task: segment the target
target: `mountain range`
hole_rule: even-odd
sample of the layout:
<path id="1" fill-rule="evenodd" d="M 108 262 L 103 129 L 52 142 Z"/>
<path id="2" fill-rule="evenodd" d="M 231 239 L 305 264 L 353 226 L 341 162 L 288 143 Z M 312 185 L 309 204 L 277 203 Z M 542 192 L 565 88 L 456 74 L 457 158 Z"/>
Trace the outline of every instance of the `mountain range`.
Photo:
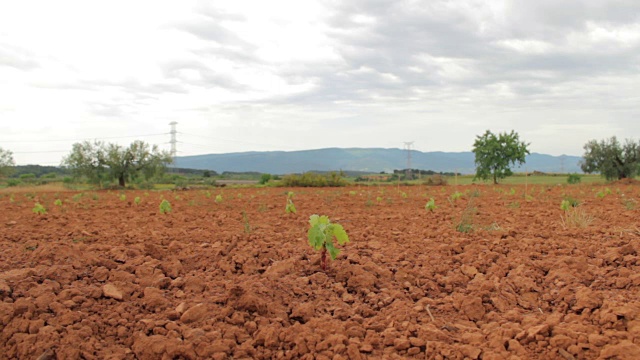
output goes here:
<path id="1" fill-rule="evenodd" d="M 177 157 L 174 166 L 180 168 L 212 170 L 220 173 L 225 172 L 256 172 L 276 174 L 301 173 L 308 171 L 320 171 L 345 170 L 376 173 L 384 171 L 389 173 L 395 169 L 407 169 L 408 151 L 396 148 L 325 148 L 312 150 L 289 151 L 246 152 L 200 155 Z M 424 152 L 411 150 L 411 168 L 441 172 L 458 172 L 464 174 L 475 174 L 474 156 L 473 152 Z M 514 168 L 514 172 L 535 171 L 550 173 L 563 173 L 582 172 L 579 166 L 580 157 L 567 155 L 555 156 L 536 153 L 532 153 L 526 157 L 526 164 L 521 167 Z"/>

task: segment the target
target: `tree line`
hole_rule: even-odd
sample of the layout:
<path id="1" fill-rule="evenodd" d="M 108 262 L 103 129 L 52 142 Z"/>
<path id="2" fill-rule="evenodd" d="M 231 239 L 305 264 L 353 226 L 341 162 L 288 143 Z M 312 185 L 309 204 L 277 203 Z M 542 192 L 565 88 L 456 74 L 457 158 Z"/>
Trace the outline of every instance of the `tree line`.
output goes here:
<path id="1" fill-rule="evenodd" d="M 77 178 L 84 177 L 90 182 L 99 185 L 116 181 L 120 187 L 125 187 L 129 182 L 146 181 L 162 175 L 173 160 L 169 152 L 160 150 L 157 145 L 151 145 L 141 141 L 135 141 L 127 147 L 98 141 L 91 142 L 87 141 L 73 144 L 71 152 L 61 160 L 63 169 L 52 167 L 33 167 L 30 173 L 36 175 L 36 171 L 45 171 L 52 174 L 70 174 Z M 477 136 L 474 142 L 472 151 L 475 155 L 476 173 L 474 179 L 491 180 L 495 183 L 513 174 L 511 168 L 517 164 L 521 165 L 525 163 L 530 144 L 520 140 L 519 134 L 514 131 L 495 134 L 488 129 L 484 134 Z M 599 173 L 608 180 L 617 180 L 636 177 L 640 172 L 640 142 L 629 139 L 621 142 L 614 136 L 604 140 L 590 140 L 584 146 L 584 154 L 580 164 L 582 170 L 586 173 Z M 7 176 L 16 170 L 12 152 L 0 147 L 0 176 Z M 394 170 L 394 175 L 407 170 Z M 208 170 L 206 175 L 217 174 Z M 413 169 L 416 173 L 423 170 Z M 426 176 L 432 171 L 425 171 Z"/>

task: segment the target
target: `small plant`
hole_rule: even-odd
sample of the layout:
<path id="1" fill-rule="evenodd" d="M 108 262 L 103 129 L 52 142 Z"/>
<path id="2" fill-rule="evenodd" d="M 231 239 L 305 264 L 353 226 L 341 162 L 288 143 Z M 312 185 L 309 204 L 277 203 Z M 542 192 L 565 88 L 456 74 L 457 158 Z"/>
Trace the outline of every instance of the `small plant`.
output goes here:
<path id="1" fill-rule="evenodd" d="M 355 196 L 357 194 L 356 191 L 349 191 L 349 195 L 351 196 Z"/>
<path id="2" fill-rule="evenodd" d="M 576 173 L 573 173 L 568 175 L 567 182 L 569 184 L 579 184 L 581 181 L 581 177 L 580 175 Z"/>
<path id="3" fill-rule="evenodd" d="M 453 205 L 455 202 L 463 196 L 463 193 L 457 191 L 450 195 L 450 196 L 448 199 L 449 203 Z"/>
<path id="4" fill-rule="evenodd" d="M 477 213 L 477 209 L 473 206 L 472 197 L 467 204 L 461 215 L 460 219 L 456 225 L 456 230 L 459 232 L 468 233 L 473 231 L 474 227 L 473 223 L 475 214 Z"/>
<path id="5" fill-rule="evenodd" d="M 206 198 L 210 198 L 211 197 L 211 193 L 208 191 L 206 191 L 205 194 Z"/>
<path id="6" fill-rule="evenodd" d="M 383 200 L 381 196 L 380 198 L 379 195 L 376 199 L 377 202 L 379 203 Z"/>
<path id="7" fill-rule="evenodd" d="M 75 194 L 72 198 L 73 201 L 76 202 L 80 201 L 83 196 L 83 193 L 77 193 L 79 194 Z"/>
<path id="8" fill-rule="evenodd" d="M 119 199 L 122 201 L 126 201 L 126 196 L 125 194 L 121 194 L 120 196 L 119 194 Z"/>
<path id="9" fill-rule="evenodd" d="M 426 203 L 425 208 L 425 210 L 432 212 L 438 207 L 435 205 L 435 201 L 433 198 L 429 198 L 431 199 Z"/>
<path id="10" fill-rule="evenodd" d="M 56 199 L 54 202 L 55 207 L 56 206 L 60 206 L 58 207 L 62 206 L 62 201 L 60 199 Z"/>
<path id="11" fill-rule="evenodd" d="M 162 199 L 164 200 L 160 203 L 159 208 L 161 213 L 164 214 L 170 213 L 172 211 L 171 204 L 166 199 Z"/>
<path id="12" fill-rule="evenodd" d="M 224 200 L 223 199 L 222 195 L 218 194 L 218 196 L 217 194 L 214 201 L 219 204 L 220 203 Z"/>
<path id="13" fill-rule="evenodd" d="M 635 199 L 627 198 L 622 200 L 622 202 L 625 207 L 626 210 L 633 210 L 635 209 L 637 205 L 637 201 Z"/>
<path id="14" fill-rule="evenodd" d="M 329 218 L 326 216 L 319 216 L 314 214 L 310 216 L 310 227 L 308 231 L 308 236 L 309 244 L 316 250 L 321 250 L 321 266 L 323 271 L 326 271 L 327 265 L 327 257 L 326 255 L 328 252 L 332 260 L 335 260 L 339 253 L 339 249 L 335 247 L 333 240 L 335 238 L 340 246 L 349 243 L 349 238 L 342 225 L 335 223 L 331 223 Z"/>
<path id="15" fill-rule="evenodd" d="M 601 198 L 603 198 L 608 195 L 612 194 L 610 188 L 606 187 L 605 189 L 596 193 L 596 197 Z"/>
<path id="16" fill-rule="evenodd" d="M 242 212 L 244 231 L 246 234 L 250 234 L 251 232 L 251 228 L 248 217 L 245 211 L 242 211 Z"/>
<path id="17" fill-rule="evenodd" d="M 581 204 L 580 203 L 577 199 L 570 197 L 566 197 L 561 203 L 561 210 L 566 211 L 567 211 L 571 208 L 577 207 Z"/>
<path id="18" fill-rule="evenodd" d="M 401 192 L 401 197 L 406 199 L 408 196 L 405 192 Z"/>
<path id="19" fill-rule="evenodd" d="M 295 214 L 296 213 L 296 209 L 294 204 L 292 200 L 294 193 L 290 191 L 288 192 L 287 193 L 287 203 L 285 209 L 285 213 L 287 214 L 291 213 Z"/>
<path id="20" fill-rule="evenodd" d="M 519 201 L 515 201 L 507 205 L 510 208 L 520 208 L 521 205 Z"/>
<path id="21" fill-rule="evenodd" d="M 37 202 L 32 210 L 35 214 L 37 214 L 41 215 L 46 214 L 47 211 L 46 210 L 44 206 Z"/>
<path id="22" fill-rule="evenodd" d="M 135 205 L 139 205 L 141 201 L 141 198 L 139 197 L 135 197 L 134 200 Z"/>

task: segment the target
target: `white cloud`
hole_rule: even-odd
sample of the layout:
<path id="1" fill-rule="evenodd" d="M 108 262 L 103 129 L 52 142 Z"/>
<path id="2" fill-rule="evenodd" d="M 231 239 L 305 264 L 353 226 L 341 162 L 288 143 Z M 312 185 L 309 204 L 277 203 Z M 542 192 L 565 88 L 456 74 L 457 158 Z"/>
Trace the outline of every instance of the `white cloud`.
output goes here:
<path id="1" fill-rule="evenodd" d="M 285 150 L 328 147 L 401 147 L 403 141 L 415 140 L 417 150 L 468 151 L 475 136 L 487 129 L 498 131 L 515 129 L 537 152 L 579 154 L 586 140 L 613 135 L 637 138 L 640 94 L 640 27 L 637 16 L 640 4 L 605 0 L 596 2 L 540 0 L 535 2 L 463 0 L 449 1 L 363 1 L 335 2 L 287 0 L 260 2 L 246 0 L 161 2 L 155 1 L 114 1 L 106 2 L 26 0 L 0 3 L 0 146 L 14 150 L 17 162 L 57 164 L 74 139 L 105 138 L 122 143 L 131 142 L 130 135 L 150 135 L 141 139 L 168 146 L 168 122 L 178 121 L 180 155 L 249 150 Z"/>

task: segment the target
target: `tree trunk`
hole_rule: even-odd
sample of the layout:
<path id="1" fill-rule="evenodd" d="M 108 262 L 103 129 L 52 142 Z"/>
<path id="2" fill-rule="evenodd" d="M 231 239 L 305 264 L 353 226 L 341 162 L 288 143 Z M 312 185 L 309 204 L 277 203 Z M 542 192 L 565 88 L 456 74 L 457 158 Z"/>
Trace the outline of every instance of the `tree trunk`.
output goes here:
<path id="1" fill-rule="evenodd" d="M 121 174 L 119 177 L 119 186 L 121 187 L 125 187 L 125 179 L 124 174 Z"/>
<path id="2" fill-rule="evenodd" d="M 497 180 L 497 176 L 495 172 L 493 174 L 493 181 L 494 185 L 498 184 Z"/>

